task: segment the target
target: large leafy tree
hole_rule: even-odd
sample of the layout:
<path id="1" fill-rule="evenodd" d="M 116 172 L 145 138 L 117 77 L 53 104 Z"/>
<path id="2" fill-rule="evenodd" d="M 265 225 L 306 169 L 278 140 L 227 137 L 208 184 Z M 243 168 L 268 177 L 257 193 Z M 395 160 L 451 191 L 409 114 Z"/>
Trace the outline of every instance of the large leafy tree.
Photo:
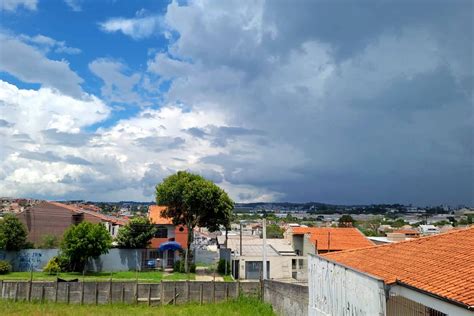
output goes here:
<path id="1" fill-rule="evenodd" d="M 152 238 L 156 230 L 155 226 L 150 222 L 148 218 L 144 217 L 138 217 L 130 220 L 130 222 L 119 230 L 116 240 L 118 247 L 123 248 L 145 248 L 149 245 Z"/>
<path id="2" fill-rule="evenodd" d="M 217 230 L 221 225 L 228 229 L 234 205 L 234 202 L 228 197 L 227 193 L 212 182 L 198 175 L 184 171 L 180 171 L 164 179 L 162 183 L 158 184 L 156 188 L 156 201 L 158 205 L 166 205 L 167 207 L 163 215 L 172 219 L 175 225 L 185 225 L 188 229 L 188 246 L 193 242 L 193 229 L 197 226 L 206 227 L 211 230 Z M 186 251 L 186 257 L 185 268 L 188 272 L 190 257 Z"/>
<path id="3" fill-rule="evenodd" d="M 94 224 L 87 222 L 83 222 L 79 224 L 68 228 L 64 234 L 60 249 L 61 258 L 66 261 L 65 263 L 67 270 L 79 272 L 82 272 L 89 258 L 97 258 L 102 254 L 106 254 L 112 245 L 112 239 L 105 226 L 99 223 L 98 224 Z"/>
<path id="4" fill-rule="evenodd" d="M 12 214 L 6 214 L 2 220 L 0 220 L 0 249 L 9 250 L 13 251 L 23 249 L 28 245 L 27 241 L 27 237 L 28 233 L 26 228 L 17 217 Z"/>

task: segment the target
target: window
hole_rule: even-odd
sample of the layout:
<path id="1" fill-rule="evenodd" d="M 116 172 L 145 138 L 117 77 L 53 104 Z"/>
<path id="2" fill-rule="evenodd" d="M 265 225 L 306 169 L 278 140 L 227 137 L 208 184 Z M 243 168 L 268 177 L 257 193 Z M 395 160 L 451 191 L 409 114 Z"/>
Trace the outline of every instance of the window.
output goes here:
<path id="1" fill-rule="evenodd" d="M 163 226 L 157 226 L 157 229 L 154 236 L 156 238 L 167 238 L 168 236 L 168 231 L 167 227 Z"/>

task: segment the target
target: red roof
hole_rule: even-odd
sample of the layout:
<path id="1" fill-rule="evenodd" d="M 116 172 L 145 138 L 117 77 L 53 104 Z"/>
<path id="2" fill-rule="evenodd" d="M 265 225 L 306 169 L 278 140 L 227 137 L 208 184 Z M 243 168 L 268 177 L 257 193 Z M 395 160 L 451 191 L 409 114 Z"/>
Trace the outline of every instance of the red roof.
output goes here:
<path id="1" fill-rule="evenodd" d="M 474 227 L 461 230 L 389 244 L 371 247 L 324 254 L 322 256 L 328 259 L 381 278 L 388 284 L 392 284 L 397 281 L 447 299 L 469 306 L 474 306 Z"/>
<path id="2" fill-rule="evenodd" d="M 359 248 L 371 246 L 375 244 L 367 238 L 356 228 L 352 228 L 314 227 L 296 227 L 292 229 L 293 234 L 310 234 L 310 241 L 316 245 L 318 251 L 336 251 Z"/>
<path id="3" fill-rule="evenodd" d="M 172 220 L 171 218 L 164 217 L 161 213 L 167 209 L 167 207 L 165 206 L 151 205 L 148 210 L 148 216 L 150 220 L 153 224 L 169 225 L 173 225 Z"/>

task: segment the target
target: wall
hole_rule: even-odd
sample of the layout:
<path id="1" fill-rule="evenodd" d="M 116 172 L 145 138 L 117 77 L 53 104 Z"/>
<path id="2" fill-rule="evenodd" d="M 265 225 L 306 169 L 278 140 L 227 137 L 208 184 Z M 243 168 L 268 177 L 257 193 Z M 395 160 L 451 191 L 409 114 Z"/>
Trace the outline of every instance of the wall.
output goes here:
<path id="1" fill-rule="evenodd" d="M 386 299 L 383 280 L 372 277 L 327 260 L 322 257 L 314 255 L 308 255 L 308 280 L 309 298 L 308 311 L 309 315 L 339 315 L 343 316 L 348 315 L 354 316 L 363 315 L 385 315 L 386 307 Z"/>
<path id="2" fill-rule="evenodd" d="M 269 256 L 266 261 L 270 262 L 269 279 L 292 279 L 292 259 L 299 258 L 294 256 Z M 246 262 L 253 261 L 262 262 L 262 256 L 241 256 L 237 258 L 240 262 L 239 263 L 239 279 L 245 279 L 246 275 Z"/>
<path id="3" fill-rule="evenodd" d="M 104 304 L 112 302 L 135 303 L 143 303 L 151 305 L 166 304 L 194 302 L 211 303 L 238 297 L 241 294 L 251 296 L 259 296 L 260 282 L 223 282 L 183 281 L 155 283 L 113 282 L 36 282 L 0 281 L 0 291 L 2 299 L 48 301 L 69 303 Z"/>
<path id="4" fill-rule="evenodd" d="M 142 261 L 142 250 L 126 249 L 120 249 L 114 248 L 109 250 L 108 254 L 102 255 L 97 259 L 91 259 L 86 269 L 90 271 L 98 272 L 103 271 L 110 272 L 136 270 L 137 262 L 140 268 Z M 58 255 L 58 249 L 26 249 L 19 251 L 0 251 L 0 260 L 8 260 L 12 266 L 13 271 L 30 271 L 31 268 L 34 271 L 42 271 L 43 268 L 52 257 Z"/>
<path id="5" fill-rule="evenodd" d="M 308 314 L 308 287 L 304 285 L 274 281 L 270 280 L 266 280 L 264 283 L 264 300 L 272 305 L 274 310 L 280 315 L 287 316 L 293 315 L 304 316 Z"/>

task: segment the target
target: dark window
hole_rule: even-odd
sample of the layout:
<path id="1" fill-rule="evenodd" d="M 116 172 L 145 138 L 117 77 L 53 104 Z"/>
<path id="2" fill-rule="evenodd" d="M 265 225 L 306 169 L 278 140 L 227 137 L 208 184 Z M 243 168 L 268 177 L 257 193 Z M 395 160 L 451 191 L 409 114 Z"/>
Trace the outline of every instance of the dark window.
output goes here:
<path id="1" fill-rule="evenodd" d="M 184 230 L 184 228 L 183 227 L 179 227 L 179 232 L 183 232 Z"/>
<path id="2" fill-rule="evenodd" d="M 158 226 L 154 237 L 157 238 L 167 238 L 168 236 L 168 231 L 167 227 L 163 226 Z"/>

